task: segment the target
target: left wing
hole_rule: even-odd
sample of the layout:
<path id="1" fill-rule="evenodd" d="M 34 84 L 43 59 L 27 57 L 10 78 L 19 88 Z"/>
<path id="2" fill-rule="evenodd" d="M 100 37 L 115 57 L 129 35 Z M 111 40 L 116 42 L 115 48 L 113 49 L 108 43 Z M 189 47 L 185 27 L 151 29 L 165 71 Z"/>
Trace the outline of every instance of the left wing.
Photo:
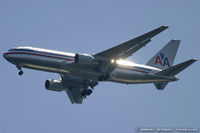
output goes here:
<path id="1" fill-rule="evenodd" d="M 78 104 L 82 104 L 83 98 L 83 96 L 81 96 L 81 88 L 68 88 L 70 89 L 66 90 L 68 96 L 72 104 L 74 103 Z"/>
<path id="2" fill-rule="evenodd" d="M 83 96 L 81 96 L 81 92 L 83 89 L 83 84 L 85 83 L 84 80 L 78 77 L 72 75 L 60 74 L 62 81 L 62 87 L 66 89 L 63 89 L 66 91 L 69 98 L 72 104 L 74 103 L 78 104 L 82 104 L 83 98 Z"/>
<path id="3" fill-rule="evenodd" d="M 74 103 L 78 104 L 82 104 L 84 97 L 85 99 L 87 95 L 88 97 L 92 92 L 92 91 L 89 87 L 93 89 L 97 84 L 98 86 L 98 81 L 87 80 L 73 75 L 65 74 L 60 74 L 62 80 L 61 83 L 61 88 L 65 88 L 64 89 L 62 89 L 66 91 L 69 98 L 72 104 Z"/>
<path id="4" fill-rule="evenodd" d="M 130 56 L 135 52 L 140 49 L 140 48 L 144 46 L 151 41 L 151 37 L 152 38 L 169 27 L 166 26 L 162 26 L 158 28 L 151 31 L 140 36 L 126 42 L 111 48 L 99 53 L 95 54 L 95 56 L 98 56 L 111 59 L 117 59 L 122 58 L 120 59 L 125 59 Z"/>

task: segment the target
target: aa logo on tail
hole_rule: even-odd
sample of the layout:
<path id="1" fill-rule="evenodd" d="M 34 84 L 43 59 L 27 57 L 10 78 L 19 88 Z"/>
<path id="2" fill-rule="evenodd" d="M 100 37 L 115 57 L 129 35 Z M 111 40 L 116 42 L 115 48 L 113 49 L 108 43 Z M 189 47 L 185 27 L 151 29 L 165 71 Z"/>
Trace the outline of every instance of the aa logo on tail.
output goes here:
<path id="1" fill-rule="evenodd" d="M 159 64 L 164 67 L 166 64 L 169 68 L 170 66 L 167 56 L 166 58 L 164 55 L 164 53 L 160 53 L 160 56 L 157 56 L 156 59 L 155 64 Z"/>

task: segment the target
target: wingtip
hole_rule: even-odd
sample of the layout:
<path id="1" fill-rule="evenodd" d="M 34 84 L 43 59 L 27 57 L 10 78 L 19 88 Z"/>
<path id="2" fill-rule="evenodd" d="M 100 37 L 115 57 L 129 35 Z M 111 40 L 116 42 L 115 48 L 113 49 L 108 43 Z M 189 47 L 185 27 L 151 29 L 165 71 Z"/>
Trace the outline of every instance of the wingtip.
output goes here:
<path id="1" fill-rule="evenodd" d="M 161 28 L 165 29 L 169 28 L 169 26 L 163 25 L 162 24 Z"/>
<path id="2" fill-rule="evenodd" d="M 190 62 L 192 64 L 196 62 L 198 60 L 196 59 L 191 59 L 187 62 Z"/>
<path id="3" fill-rule="evenodd" d="M 196 62 L 198 60 L 196 59 L 190 59 L 194 62 Z"/>
<path id="4" fill-rule="evenodd" d="M 180 44 L 181 40 L 173 39 L 170 41 L 176 42 Z"/>

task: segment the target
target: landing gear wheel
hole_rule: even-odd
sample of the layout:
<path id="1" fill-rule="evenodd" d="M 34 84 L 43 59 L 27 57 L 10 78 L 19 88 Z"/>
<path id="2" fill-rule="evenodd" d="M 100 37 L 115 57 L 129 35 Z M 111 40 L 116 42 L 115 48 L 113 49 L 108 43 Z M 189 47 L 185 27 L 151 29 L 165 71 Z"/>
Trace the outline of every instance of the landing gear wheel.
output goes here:
<path id="1" fill-rule="evenodd" d="M 103 74 L 99 76 L 98 80 L 100 81 L 104 81 L 108 79 L 109 77 L 109 75 L 108 74 L 104 75 Z"/>
<path id="2" fill-rule="evenodd" d="M 81 96 L 85 97 L 86 95 L 86 91 L 82 91 L 81 94 Z"/>
<path id="3" fill-rule="evenodd" d="M 87 94 L 89 96 L 92 92 L 91 88 L 90 90 L 89 88 L 86 92 L 86 96 Z"/>
<path id="4" fill-rule="evenodd" d="M 23 71 L 19 71 L 19 73 L 17 73 L 21 76 L 23 73 Z"/>
<path id="5" fill-rule="evenodd" d="M 81 96 L 85 96 L 83 97 L 88 96 L 92 93 L 92 90 L 90 89 L 86 89 L 88 90 L 84 90 L 81 92 Z"/>

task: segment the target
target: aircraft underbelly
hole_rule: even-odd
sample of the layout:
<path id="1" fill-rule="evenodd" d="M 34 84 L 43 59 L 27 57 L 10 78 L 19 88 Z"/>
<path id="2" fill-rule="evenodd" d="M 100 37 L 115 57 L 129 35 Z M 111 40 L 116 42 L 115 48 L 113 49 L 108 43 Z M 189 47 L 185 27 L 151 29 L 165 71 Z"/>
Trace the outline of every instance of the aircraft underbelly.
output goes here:
<path id="1" fill-rule="evenodd" d="M 12 56 L 9 58 L 11 59 L 13 64 L 17 65 L 21 64 L 22 66 L 23 67 L 33 69 L 44 71 L 51 72 L 59 73 L 60 71 L 64 72 L 68 72 L 65 70 L 61 70 L 60 68 L 60 64 L 61 64 L 63 60 L 55 59 L 50 59 L 46 57 L 39 57 L 31 55 L 15 55 L 13 59 L 12 60 Z"/>

